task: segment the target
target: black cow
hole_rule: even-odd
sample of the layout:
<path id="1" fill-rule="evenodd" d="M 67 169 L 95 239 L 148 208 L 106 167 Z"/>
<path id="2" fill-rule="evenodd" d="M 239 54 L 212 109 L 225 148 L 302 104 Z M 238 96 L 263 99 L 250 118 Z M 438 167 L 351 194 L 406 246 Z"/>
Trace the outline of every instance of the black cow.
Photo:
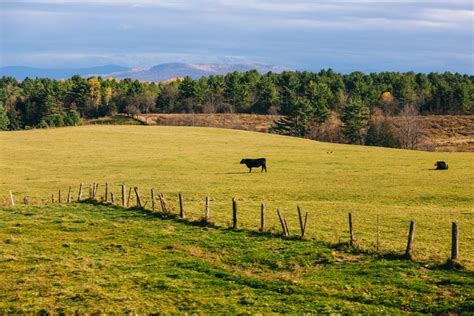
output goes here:
<path id="1" fill-rule="evenodd" d="M 448 164 L 444 161 L 437 161 L 435 164 L 436 170 L 447 170 L 448 168 Z"/>
<path id="2" fill-rule="evenodd" d="M 266 159 L 264 158 L 260 158 L 256 159 L 242 159 L 240 163 L 240 164 L 244 164 L 249 168 L 249 172 L 253 171 L 252 170 L 252 168 L 256 168 L 260 167 L 262 168 L 261 172 L 265 171 L 266 172 L 267 172 L 266 163 Z"/>

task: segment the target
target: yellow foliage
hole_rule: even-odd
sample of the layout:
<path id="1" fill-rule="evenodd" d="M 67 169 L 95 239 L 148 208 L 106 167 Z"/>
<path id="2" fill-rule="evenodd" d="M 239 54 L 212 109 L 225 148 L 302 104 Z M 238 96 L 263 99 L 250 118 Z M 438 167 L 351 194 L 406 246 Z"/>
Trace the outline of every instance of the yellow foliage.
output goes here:
<path id="1" fill-rule="evenodd" d="M 381 97 L 381 101 L 385 103 L 389 103 L 393 102 L 395 98 L 394 97 L 391 93 L 387 91 L 388 92 L 384 92 Z"/>

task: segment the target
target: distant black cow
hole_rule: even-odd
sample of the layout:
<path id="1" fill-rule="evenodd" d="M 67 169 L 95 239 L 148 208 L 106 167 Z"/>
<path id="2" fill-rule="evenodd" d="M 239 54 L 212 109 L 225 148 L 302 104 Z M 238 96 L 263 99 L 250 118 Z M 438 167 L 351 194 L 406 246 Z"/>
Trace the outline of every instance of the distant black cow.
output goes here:
<path id="1" fill-rule="evenodd" d="M 444 161 L 437 161 L 435 164 L 436 170 L 447 170 L 448 168 L 448 164 Z"/>
<path id="2" fill-rule="evenodd" d="M 261 172 L 265 171 L 266 172 L 267 172 L 266 163 L 266 159 L 264 158 L 260 158 L 256 159 L 242 159 L 240 163 L 240 164 L 244 164 L 249 168 L 249 172 L 253 171 L 252 170 L 252 168 L 256 168 L 260 167 L 262 168 Z"/>

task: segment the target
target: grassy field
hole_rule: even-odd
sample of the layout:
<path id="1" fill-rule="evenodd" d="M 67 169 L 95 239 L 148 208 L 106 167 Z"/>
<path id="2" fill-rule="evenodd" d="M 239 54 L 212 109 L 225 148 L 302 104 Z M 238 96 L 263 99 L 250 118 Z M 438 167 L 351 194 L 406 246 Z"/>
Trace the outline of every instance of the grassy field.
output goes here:
<path id="1" fill-rule="evenodd" d="M 69 314 L 76 313 L 191 313 L 338 313 L 389 314 L 412 313 L 469 314 L 474 308 L 474 272 L 467 270 L 454 271 L 405 260 L 377 256 L 335 248 L 321 242 L 310 240 L 288 240 L 244 230 L 219 229 L 197 225 L 145 211 L 118 207 L 83 203 L 77 204 L 6 208 L 0 209 L 0 313 L 48 312 Z"/>
<path id="2" fill-rule="evenodd" d="M 473 310 L 474 226 L 474 156 L 470 153 L 433 153 L 321 143 L 302 139 L 242 131 L 189 127 L 121 126 L 90 125 L 81 127 L 0 133 L 0 311 L 18 312 L 29 311 L 85 312 L 124 311 L 204 312 L 208 311 L 249 312 L 353 312 L 390 313 L 409 312 L 461 313 Z M 188 221 L 199 220 L 203 215 L 205 195 L 211 196 L 211 217 L 216 227 L 202 227 L 174 219 L 165 219 L 145 211 L 95 204 L 50 204 L 50 195 L 62 189 L 63 202 L 70 184 L 76 199 L 79 183 L 101 183 L 98 196 L 103 196 L 105 180 L 118 198 L 121 183 L 139 187 L 149 210 L 149 188 L 163 192 L 168 202 L 177 209 L 177 192 L 183 192 Z M 298 233 L 297 204 L 309 213 L 306 241 L 284 239 L 268 234 L 257 234 L 261 200 L 267 205 L 267 230 L 272 234 L 281 232 L 275 209 L 280 209 L 288 220 L 292 236 Z M 457 220 L 460 230 L 460 262 L 465 269 L 451 270 L 442 267 L 450 251 L 450 225 Z M 414 262 L 398 259 L 404 250 L 409 221 L 416 219 Z M 269 173 L 249 172 L 239 162 L 242 157 L 267 157 Z M 343 245 L 348 241 L 347 212 L 353 213 L 357 248 L 352 250 Z M 238 199 L 240 231 L 231 231 L 231 197 Z M 10 209 L 8 193 L 11 189 L 18 205 L 26 195 L 32 206 L 19 205 Z M 377 214 L 380 218 L 380 255 L 374 254 Z M 434 161 L 444 159 L 451 166 L 448 171 L 432 171 Z"/>

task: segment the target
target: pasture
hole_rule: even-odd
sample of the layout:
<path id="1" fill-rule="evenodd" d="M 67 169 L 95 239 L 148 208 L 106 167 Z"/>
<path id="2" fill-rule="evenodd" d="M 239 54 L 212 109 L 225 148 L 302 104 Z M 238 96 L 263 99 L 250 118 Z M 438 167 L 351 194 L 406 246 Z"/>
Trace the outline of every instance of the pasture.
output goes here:
<path id="1" fill-rule="evenodd" d="M 380 247 L 382 252 L 403 252 L 410 220 L 415 219 L 417 223 L 414 253 L 416 259 L 439 263 L 449 257 L 451 221 L 458 221 L 460 230 L 460 256 L 463 264 L 473 267 L 474 257 L 474 155 L 470 153 L 434 153 L 323 143 L 302 139 L 259 133 L 208 128 L 144 126 L 84 126 L 80 127 L 0 133 L 0 189 L 3 205 L 8 205 L 8 193 L 11 189 L 18 202 L 27 195 L 33 204 L 49 203 L 51 194 L 61 189 L 65 197 L 68 186 L 72 185 L 75 198 L 80 183 L 101 183 L 98 196 L 102 195 L 103 184 L 107 181 L 112 192 L 119 196 L 120 184 L 139 187 L 145 200 L 149 199 L 149 191 L 152 187 L 177 207 L 177 192 L 183 192 L 187 217 L 197 219 L 203 216 L 205 196 L 210 196 L 212 221 L 221 226 L 229 226 L 232 218 L 231 198 L 235 196 L 239 207 L 239 226 L 256 231 L 259 224 L 260 202 L 265 201 L 267 210 L 267 228 L 276 232 L 280 230 L 276 209 L 280 209 L 288 221 L 290 232 L 298 233 L 297 204 L 308 214 L 307 237 L 334 244 L 348 240 L 347 212 L 352 212 L 354 220 L 354 233 L 359 247 L 366 250 L 374 250 L 376 235 L 376 216 L 380 215 Z M 255 170 L 250 175 L 245 165 L 239 165 L 241 158 L 251 158 L 267 157 L 268 174 Z M 448 171 L 434 171 L 435 160 L 446 160 L 450 167 Z"/>

